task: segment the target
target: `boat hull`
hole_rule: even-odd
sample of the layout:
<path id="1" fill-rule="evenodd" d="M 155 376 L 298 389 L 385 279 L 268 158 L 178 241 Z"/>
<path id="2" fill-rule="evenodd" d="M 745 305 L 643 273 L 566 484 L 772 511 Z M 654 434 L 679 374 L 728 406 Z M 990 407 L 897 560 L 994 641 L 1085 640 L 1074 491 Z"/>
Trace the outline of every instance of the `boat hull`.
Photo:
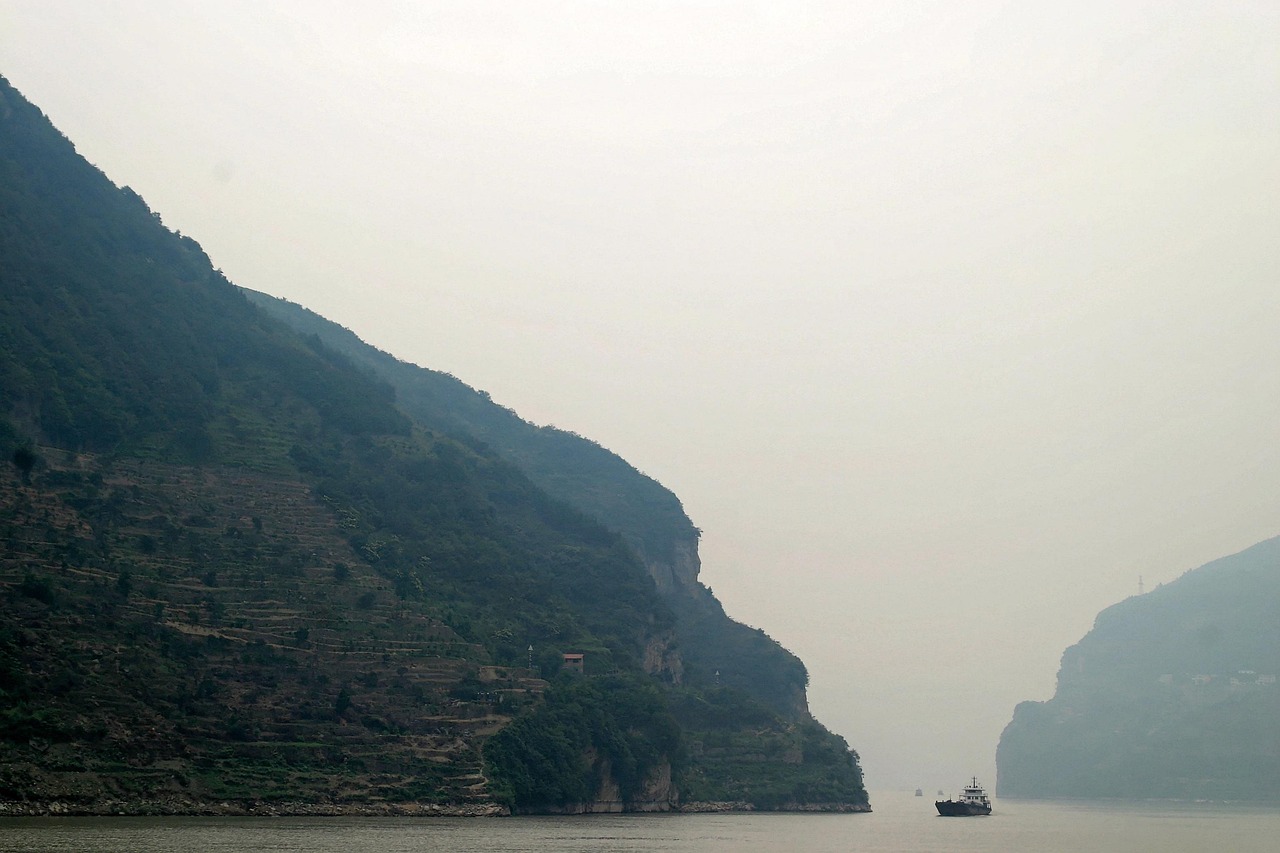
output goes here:
<path id="1" fill-rule="evenodd" d="M 991 807 L 977 804 L 953 801 L 936 801 L 935 804 L 940 816 L 985 816 L 991 814 Z"/>

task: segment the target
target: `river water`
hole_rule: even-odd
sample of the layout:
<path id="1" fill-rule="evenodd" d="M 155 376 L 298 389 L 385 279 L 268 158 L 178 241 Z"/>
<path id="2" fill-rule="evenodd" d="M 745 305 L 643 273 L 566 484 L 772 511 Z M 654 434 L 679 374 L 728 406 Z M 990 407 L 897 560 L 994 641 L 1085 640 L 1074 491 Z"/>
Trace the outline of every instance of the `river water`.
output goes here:
<path id="1" fill-rule="evenodd" d="M 249 851 L 304 851 L 311 853 L 546 853 L 751 853 L 755 851 L 789 851 L 891 853 L 1083 853 L 1147 851 L 1163 853 L 1247 853 L 1280 850 L 1280 807 L 1215 804 L 1118 804 L 997 801 L 992 817 L 944 818 L 936 816 L 930 799 L 897 792 L 872 792 L 873 813 L 845 815 L 732 814 L 477 818 L 0 818 L 0 853 L 245 853 Z"/>

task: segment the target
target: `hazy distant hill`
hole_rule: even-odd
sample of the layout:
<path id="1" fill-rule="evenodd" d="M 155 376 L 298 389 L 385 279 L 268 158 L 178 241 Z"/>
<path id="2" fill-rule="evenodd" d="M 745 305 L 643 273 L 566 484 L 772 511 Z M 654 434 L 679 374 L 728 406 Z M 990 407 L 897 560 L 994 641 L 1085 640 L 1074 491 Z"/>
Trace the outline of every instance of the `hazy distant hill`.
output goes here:
<path id="1" fill-rule="evenodd" d="M 654 566 L 697 540 L 675 497 L 650 481 L 634 486 L 658 522 L 612 516 L 608 525 L 560 495 L 466 417 L 397 404 L 397 389 L 313 334 L 301 335 L 257 308 L 215 270 L 194 240 L 170 233 L 134 192 L 114 186 L 0 77 L 0 453 L 0 799 L 38 810 L 56 801 L 83 811 L 201 811 L 226 802 L 233 809 L 450 805 L 454 809 L 667 808 L 683 798 L 750 800 L 762 806 L 866 802 L 855 756 L 803 712 L 803 668 L 759 633 L 740 626 L 784 672 L 800 672 L 797 706 L 773 710 L 760 700 L 779 689 L 684 677 L 677 628 L 682 607 L 719 608 L 705 590 L 676 604 L 655 585 Z M 559 673 L 565 652 L 586 654 L 583 677 Z M 630 470 L 620 459 L 594 448 L 601 469 Z"/>
<path id="2" fill-rule="evenodd" d="M 1178 580 L 1104 610 L 1087 636 L 1064 653 L 1056 694 L 1049 702 L 1022 702 L 1000 740 L 998 756 L 998 794 L 1008 797 L 1088 797 L 1280 800 L 1280 603 L 1280 541 L 1277 537 L 1187 573 Z"/>

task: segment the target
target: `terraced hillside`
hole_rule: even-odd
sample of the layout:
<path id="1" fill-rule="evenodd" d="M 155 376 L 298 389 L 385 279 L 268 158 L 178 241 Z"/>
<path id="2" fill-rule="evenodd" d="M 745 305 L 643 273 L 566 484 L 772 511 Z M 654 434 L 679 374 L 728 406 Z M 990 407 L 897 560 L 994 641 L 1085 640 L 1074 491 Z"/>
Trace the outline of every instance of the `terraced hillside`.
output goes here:
<path id="1" fill-rule="evenodd" d="M 674 808 L 689 796 L 749 800 L 759 806 L 866 807 L 856 756 L 803 711 L 803 667 L 759 632 L 738 625 L 743 643 L 698 642 L 685 669 L 678 611 L 653 574 L 653 555 L 666 546 L 633 536 L 642 524 L 608 524 L 546 488 L 481 437 L 398 406 L 397 391 L 312 334 L 301 334 L 261 311 L 214 268 L 195 240 L 168 232 L 135 192 L 115 187 L 0 78 L 0 461 L 0 809 L 187 812 L 271 809 L 449 809 L 462 812 Z M 780 678 L 754 685 L 726 663 L 726 686 L 709 683 L 706 653 L 754 647 L 781 662 Z M 567 652 L 585 653 L 585 673 L 560 673 Z M 699 606 L 723 615 L 707 590 L 697 587 Z"/>
<path id="2" fill-rule="evenodd" d="M 331 513 L 299 483 L 233 469 L 200 469 L 131 460 L 111 464 L 85 455 L 49 453 L 32 483 L 23 484 L 12 469 L 0 481 L 0 576 L 7 618 L 0 645 L 5 698 L 0 799 L 20 801 L 36 797 L 90 806 L 105 800 L 149 801 L 148 809 L 183 811 L 208 801 L 489 804 L 476 743 L 534 700 L 547 684 L 524 669 L 494 667 L 483 646 L 465 641 L 440 620 L 404 603 L 339 534 Z"/>

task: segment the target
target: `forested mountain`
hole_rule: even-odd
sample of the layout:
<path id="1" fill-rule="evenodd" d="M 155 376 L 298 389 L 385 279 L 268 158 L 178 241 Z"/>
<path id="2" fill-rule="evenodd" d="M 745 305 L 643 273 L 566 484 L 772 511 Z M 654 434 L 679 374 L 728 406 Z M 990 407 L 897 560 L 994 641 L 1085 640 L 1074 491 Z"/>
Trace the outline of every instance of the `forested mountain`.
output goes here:
<path id="1" fill-rule="evenodd" d="M 728 618 L 709 590 L 699 582 L 698 533 L 674 494 L 612 452 L 585 438 L 554 427 L 537 427 L 450 375 L 405 363 L 364 343 L 351 332 L 294 303 L 246 290 L 249 299 L 303 334 L 312 336 L 393 387 L 400 407 L 424 425 L 465 440 L 475 436 L 519 468 L 541 489 L 622 535 L 647 568 L 656 587 L 676 616 L 680 655 L 674 660 L 681 682 L 708 687 L 718 684 L 738 689 L 784 716 L 805 715 L 807 674 L 801 661 L 756 629 L 749 628 Z"/>
<path id="2" fill-rule="evenodd" d="M 494 811 L 609 808 L 666 809 L 694 800 L 751 802 L 760 807 L 866 805 L 856 756 L 803 709 L 803 667 L 761 633 L 729 621 L 696 578 L 696 533 L 673 495 L 608 452 L 571 434 L 536 430 L 453 379 L 404 365 L 396 369 L 440 382 L 440 399 L 424 403 L 395 371 L 374 372 L 358 353 L 316 332 L 301 333 L 260 309 L 216 270 L 195 241 L 168 231 L 137 194 L 112 184 L 0 77 L 0 451 L 6 461 L 0 483 L 0 801 L 37 812 L 55 802 L 79 811 L 182 811 L 302 808 Z M 762 678 L 726 665 L 720 684 L 713 675 L 718 656 L 753 650 Z M 564 653 L 584 655 L 584 673 L 561 672 Z"/>
<path id="3" fill-rule="evenodd" d="M 1280 691 L 1280 537 L 1186 573 L 1176 581 L 1110 607 L 1099 615 L 1091 632 L 1064 653 L 1056 693 L 1050 701 L 1020 703 L 1000 741 L 997 758 L 999 795 L 1007 797 L 1067 797 L 1280 800 Z"/>

